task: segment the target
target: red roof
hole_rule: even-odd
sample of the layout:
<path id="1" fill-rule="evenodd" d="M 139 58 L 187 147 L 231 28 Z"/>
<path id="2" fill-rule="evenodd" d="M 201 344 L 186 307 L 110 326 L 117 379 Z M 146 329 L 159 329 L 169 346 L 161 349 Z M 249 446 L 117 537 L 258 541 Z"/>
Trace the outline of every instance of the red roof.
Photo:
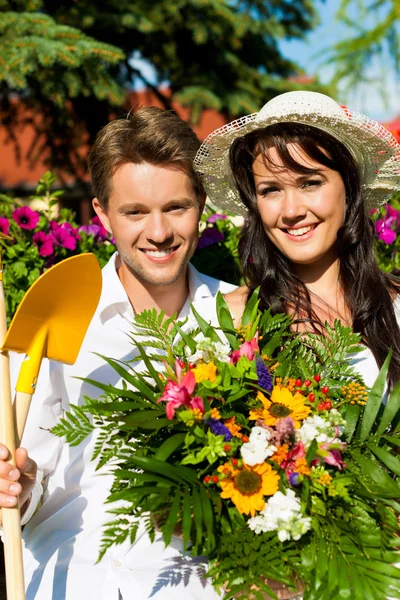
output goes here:
<path id="1" fill-rule="evenodd" d="M 30 190 L 35 187 L 39 179 L 49 167 L 45 165 L 45 159 L 50 156 L 43 154 L 33 167 L 29 164 L 29 161 L 25 158 L 30 147 L 35 138 L 35 129 L 32 124 L 21 125 L 16 134 L 21 150 L 21 158 L 19 162 L 15 154 L 14 143 L 9 137 L 5 127 L 0 128 L 0 188 L 4 189 L 17 188 L 25 188 Z M 215 110 L 203 110 L 199 124 L 193 127 L 198 136 L 202 140 L 215 129 L 225 124 L 225 118 Z M 149 106 L 153 105 L 163 107 L 161 102 L 152 91 L 130 92 L 129 101 L 131 107 L 144 106 Z M 21 121 L 32 116 L 17 98 L 13 103 L 16 110 L 20 110 Z M 182 119 L 189 119 L 190 110 L 175 103 L 171 104 Z M 168 93 L 168 89 L 162 89 L 163 94 Z M 66 180 L 72 183 L 71 178 L 67 176 Z"/>

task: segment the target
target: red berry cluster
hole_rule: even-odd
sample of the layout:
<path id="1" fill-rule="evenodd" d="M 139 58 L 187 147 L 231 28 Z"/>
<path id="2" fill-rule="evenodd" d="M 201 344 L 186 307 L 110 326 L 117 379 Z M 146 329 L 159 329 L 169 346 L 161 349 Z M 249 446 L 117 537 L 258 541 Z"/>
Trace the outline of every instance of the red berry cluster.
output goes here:
<path id="1" fill-rule="evenodd" d="M 308 391 L 307 398 L 310 403 L 314 403 L 321 395 L 325 396 L 324 400 L 319 403 L 317 407 L 318 411 L 326 410 L 330 410 L 333 405 L 331 401 L 328 396 L 329 392 L 329 388 L 325 385 L 321 387 L 319 385 L 321 381 L 321 375 L 316 373 L 313 377 L 313 382 L 309 379 L 304 380 L 304 382 L 299 378 L 295 380 L 296 391 L 302 393 L 304 396 Z M 313 391 L 309 391 L 311 387 Z"/>

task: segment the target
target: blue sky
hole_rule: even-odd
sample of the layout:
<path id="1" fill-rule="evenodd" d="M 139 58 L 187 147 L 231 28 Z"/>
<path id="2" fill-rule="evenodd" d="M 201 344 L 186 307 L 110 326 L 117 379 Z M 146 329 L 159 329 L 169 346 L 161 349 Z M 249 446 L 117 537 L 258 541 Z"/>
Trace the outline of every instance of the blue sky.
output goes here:
<path id="1" fill-rule="evenodd" d="M 308 74 L 318 74 L 322 82 L 328 82 L 333 71 L 331 66 L 322 66 L 323 59 L 321 55 L 322 50 L 344 39 L 349 35 L 349 31 L 341 24 L 335 18 L 340 5 L 340 0 L 317 0 L 317 7 L 319 11 L 321 23 L 315 30 L 308 34 L 304 41 L 281 41 L 280 46 L 285 57 L 295 60 Z M 343 86 L 339 87 L 339 97 L 336 99 L 353 109 L 366 114 L 372 118 L 383 121 L 392 119 L 400 115 L 400 84 L 399 79 L 392 69 L 388 68 L 386 78 L 387 106 L 379 92 L 381 84 L 380 77 L 382 70 L 382 64 L 374 63 L 368 73 L 369 83 L 361 85 L 357 89 L 350 92 L 344 90 Z M 380 14 L 375 11 L 370 16 L 370 24 L 375 21 Z M 354 2 L 351 16 L 356 17 Z M 387 65 L 391 62 L 386 60 Z M 369 23 L 365 22 L 367 28 Z"/>

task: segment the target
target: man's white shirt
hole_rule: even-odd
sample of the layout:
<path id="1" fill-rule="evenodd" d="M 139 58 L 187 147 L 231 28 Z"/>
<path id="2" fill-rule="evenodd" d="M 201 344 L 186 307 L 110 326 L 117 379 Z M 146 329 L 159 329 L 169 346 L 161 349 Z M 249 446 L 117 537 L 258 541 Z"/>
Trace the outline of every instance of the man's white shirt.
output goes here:
<path id="1" fill-rule="evenodd" d="M 117 600 L 119 589 L 124 600 L 144 600 L 151 597 L 157 600 L 215 600 L 218 596 L 210 584 L 203 577 L 206 566 L 201 559 L 194 559 L 182 554 L 180 540 L 174 538 L 166 549 L 160 534 L 152 545 L 145 531 L 140 531 L 134 546 L 127 543 L 110 549 L 101 562 L 96 565 L 103 527 L 112 517 L 107 511 L 106 501 L 112 481 L 112 475 L 104 469 L 96 472 L 92 457 L 97 434 L 90 436 L 77 447 L 71 447 L 48 431 L 72 405 L 82 403 L 84 396 L 99 397 L 102 391 L 78 378 L 86 378 L 112 385 L 119 385 L 119 375 L 96 353 L 120 360 L 129 360 L 138 353 L 127 335 L 132 331 L 133 309 L 115 270 L 115 254 L 103 270 L 103 288 L 99 304 L 89 328 L 76 363 L 70 366 L 48 361 L 43 362 L 36 392 L 34 396 L 22 444 L 37 463 L 40 471 L 28 510 L 23 519 L 26 523 L 23 534 L 27 600 L 81 600 L 90 596 L 98 600 Z M 189 265 L 189 296 L 178 318 L 190 317 L 190 303 L 209 321 L 215 321 L 215 303 L 209 300 L 220 290 L 224 294 L 236 287 L 199 273 L 193 266 Z M 13 376 L 17 372 L 20 361 L 14 360 Z M 41 497 L 41 507 L 34 513 Z"/>

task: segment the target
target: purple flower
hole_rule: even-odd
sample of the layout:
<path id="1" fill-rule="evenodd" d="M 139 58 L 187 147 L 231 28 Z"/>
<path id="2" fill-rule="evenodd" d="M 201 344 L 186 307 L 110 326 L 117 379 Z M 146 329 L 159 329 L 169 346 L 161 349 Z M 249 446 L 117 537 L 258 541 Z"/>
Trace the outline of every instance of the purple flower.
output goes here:
<path id="1" fill-rule="evenodd" d="M 39 255 L 43 257 L 52 256 L 54 252 L 54 242 L 51 236 L 52 235 L 48 235 L 42 231 L 41 231 L 34 234 L 32 240 L 34 244 L 38 247 Z"/>
<path id="2" fill-rule="evenodd" d="M 228 428 L 222 423 L 218 420 L 211 418 L 206 421 L 206 423 L 210 428 L 211 432 L 215 435 L 222 435 L 226 436 L 224 438 L 226 442 L 228 442 L 232 439 L 232 435 Z"/>
<path id="3" fill-rule="evenodd" d="M 0 232 L 6 235 L 9 235 L 9 228 L 10 224 L 8 219 L 4 217 L 0 217 Z"/>
<path id="4" fill-rule="evenodd" d="M 100 241 L 105 241 L 108 237 L 108 233 L 98 216 L 96 216 L 92 218 L 91 223 L 93 225 L 95 225 L 99 227 L 99 231 L 97 235 L 97 239 Z"/>
<path id="5" fill-rule="evenodd" d="M 294 472 L 289 475 L 289 481 L 290 485 L 295 487 L 301 484 L 299 473 Z"/>
<path id="6" fill-rule="evenodd" d="M 209 223 L 213 224 L 219 220 L 226 220 L 228 215 L 216 213 L 208 217 L 206 221 Z"/>
<path id="7" fill-rule="evenodd" d="M 199 238 L 197 246 L 197 249 L 202 249 L 208 247 L 224 240 L 224 234 L 216 228 L 212 227 L 204 229 Z"/>
<path id="8" fill-rule="evenodd" d="M 272 389 L 273 385 L 272 384 L 272 379 L 269 371 L 263 360 L 260 356 L 256 356 L 256 370 L 258 378 L 258 385 L 269 393 Z"/>
<path id="9" fill-rule="evenodd" d="M 79 232 L 83 232 L 89 235 L 93 235 L 96 238 L 100 231 L 100 227 L 98 225 L 92 224 L 90 225 L 84 225 L 80 227 L 79 228 Z"/>
<path id="10" fill-rule="evenodd" d="M 24 206 L 13 211 L 12 216 L 13 220 L 22 228 L 20 229 L 33 230 L 37 226 L 39 219 L 39 212 L 33 211 L 28 207 Z"/>
<path id="11" fill-rule="evenodd" d="M 53 229 L 50 234 L 55 244 L 60 246 L 69 250 L 76 250 L 77 241 L 76 237 L 70 234 L 67 229 L 60 227 Z"/>

